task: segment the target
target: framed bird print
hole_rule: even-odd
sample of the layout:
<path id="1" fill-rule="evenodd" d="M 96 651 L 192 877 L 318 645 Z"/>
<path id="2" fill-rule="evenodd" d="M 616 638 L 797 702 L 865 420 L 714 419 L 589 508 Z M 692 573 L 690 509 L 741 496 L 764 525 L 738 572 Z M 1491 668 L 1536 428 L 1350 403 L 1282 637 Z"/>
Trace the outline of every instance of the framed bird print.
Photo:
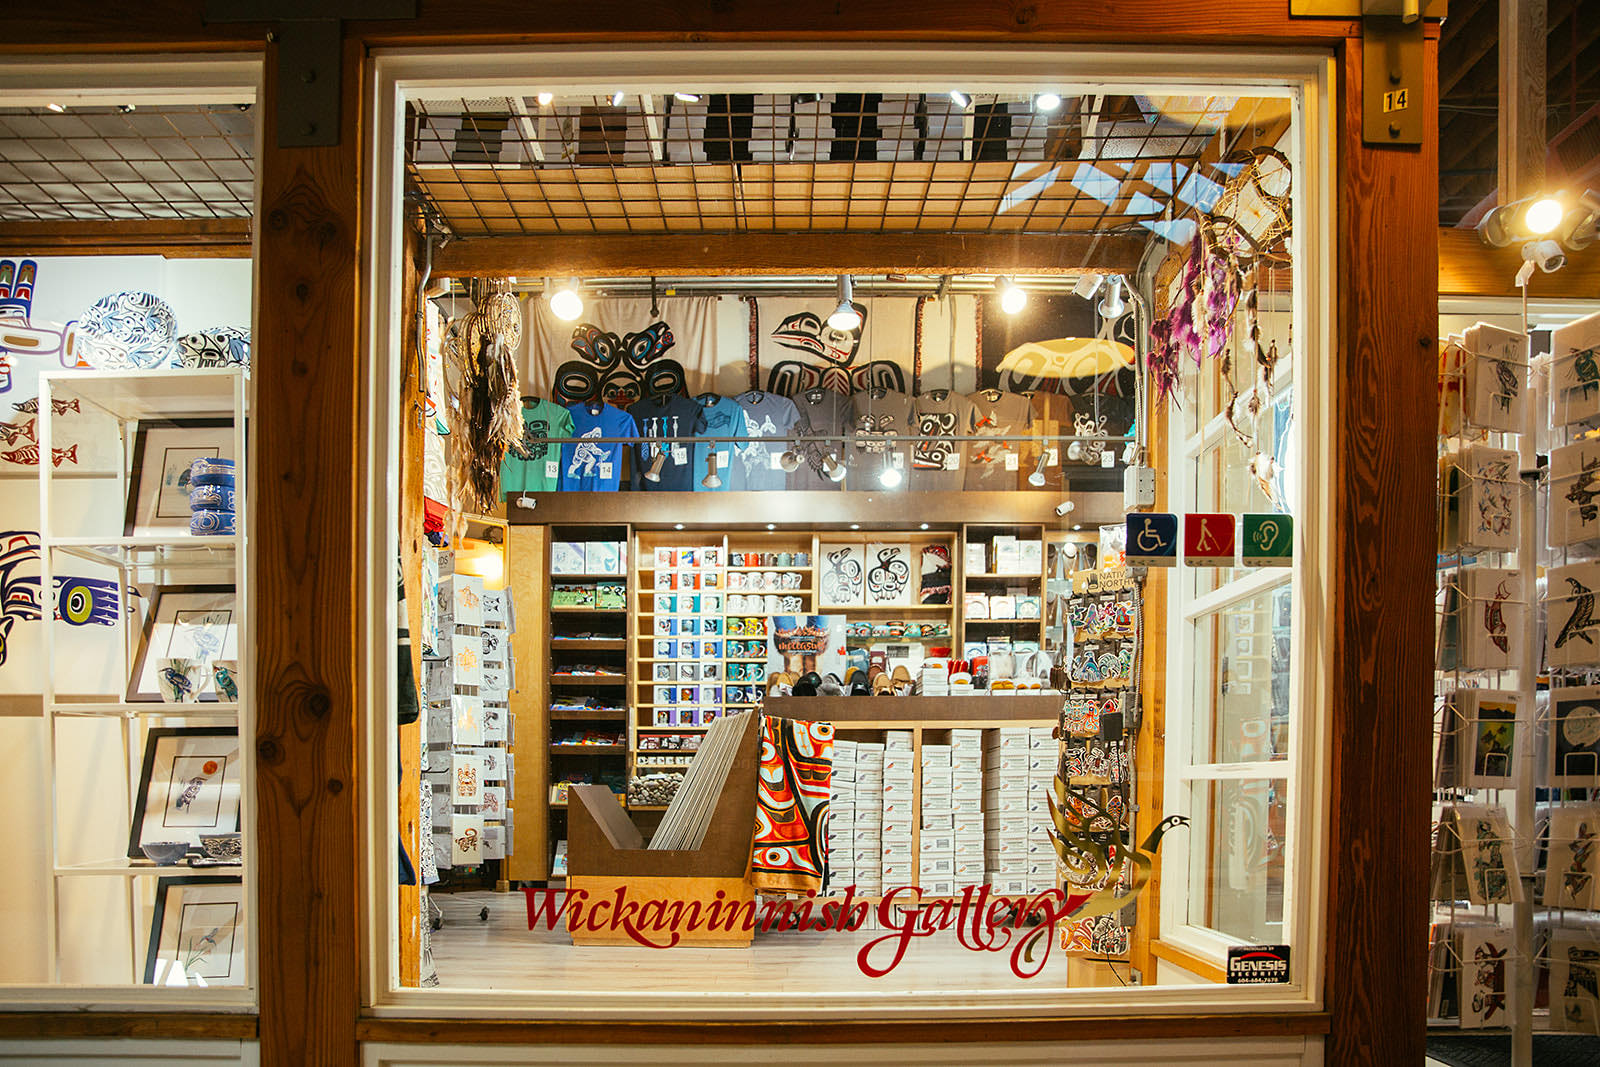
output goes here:
<path id="1" fill-rule="evenodd" d="M 184 728 L 153 728 L 147 731 L 139 789 L 136 793 L 127 855 L 133 859 L 144 859 L 141 847 L 144 843 L 181 841 L 196 849 L 201 848 L 201 834 L 231 833 L 240 830 L 239 814 L 241 751 L 236 728 L 188 727 Z"/>
<path id="2" fill-rule="evenodd" d="M 1595 615 L 1595 596 L 1600 590 L 1600 562 L 1585 562 L 1568 566 L 1551 568 L 1548 572 L 1548 619 L 1546 652 L 1548 665 L 1553 668 L 1600 664 L 1600 630 Z"/>
<path id="3" fill-rule="evenodd" d="M 1518 694 L 1510 691 L 1463 689 L 1456 692 L 1456 705 L 1461 716 L 1460 757 L 1466 763 L 1464 777 L 1468 788 L 1512 788 L 1516 771 L 1518 728 Z"/>
<path id="4" fill-rule="evenodd" d="M 864 604 L 865 575 L 866 569 L 864 544 L 858 543 L 821 543 L 819 549 L 821 603 L 827 606 L 859 606 Z"/>
<path id="5" fill-rule="evenodd" d="M 243 885 L 239 878 L 194 876 L 159 878 L 143 980 L 149 985 L 199 987 L 240 986 L 245 984 L 244 947 L 246 940 Z"/>
<path id="6" fill-rule="evenodd" d="M 165 657 L 180 657 L 209 661 L 238 659 L 237 618 L 234 587 L 230 585 L 183 585 L 179 586 L 156 586 L 150 591 L 149 607 L 135 653 L 126 695 L 127 702 L 158 702 L 162 699 L 158 682 L 159 663 Z M 216 701 L 215 691 L 202 693 L 200 701 Z"/>

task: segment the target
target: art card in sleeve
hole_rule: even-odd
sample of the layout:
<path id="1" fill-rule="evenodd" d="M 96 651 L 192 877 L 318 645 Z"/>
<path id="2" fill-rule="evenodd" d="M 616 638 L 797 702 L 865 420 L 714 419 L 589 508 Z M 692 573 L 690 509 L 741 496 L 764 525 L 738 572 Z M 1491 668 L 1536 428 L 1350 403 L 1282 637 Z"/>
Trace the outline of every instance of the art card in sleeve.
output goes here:
<path id="1" fill-rule="evenodd" d="M 483 668 L 479 690 L 479 695 L 482 700 L 503 703 L 507 701 L 510 688 L 509 669 L 504 665 L 487 665 Z"/>
<path id="2" fill-rule="evenodd" d="M 482 627 L 479 632 L 479 637 L 482 644 L 484 667 L 505 667 L 508 642 L 506 632 L 492 627 Z"/>
<path id="3" fill-rule="evenodd" d="M 425 697 L 428 702 L 434 704 L 447 701 L 454 691 L 452 660 L 446 658 L 424 660 Z"/>
<path id="4" fill-rule="evenodd" d="M 631 438 L 637 436 L 637 426 L 631 416 L 610 404 L 597 401 L 574 403 L 568 409 L 573 421 L 572 435 L 580 440 L 562 446 L 560 489 L 564 491 L 616 491 L 620 486 L 624 454 L 629 446 L 617 442 L 604 442 L 602 438 Z"/>
<path id="5" fill-rule="evenodd" d="M 483 743 L 491 745 L 508 743 L 508 734 L 509 712 L 507 708 L 491 704 L 485 704 L 482 709 L 482 715 L 484 731 Z"/>
<path id="6" fill-rule="evenodd" d="M 426 743 L 429 747 L 440 748 L 447 747 L 452 743 L 453 733 L 453 715 L 454 709 L 452 700 L 447 698 L 444 702 L 429 704 L 426 719 Z"/>
<path id="7" fill-rule="evenodd" d="M 1577 545 L 1600 538 L 1600 439 L 1587 439 L 1569 445 L 1553 448 L 1550 453 L 1549 482 L 1549 542 L 1554 547 Z"/>
<path id="8" fill-rule="evenodd" d="M 1550 691 L 1550 719 L 1548 785 L 1554 788 L 1582 788 L 1600 786 L 1600 687 L 1590 686 L 1553 687 Z"/>
<path id="9" fill-rule="evenodd" d="M 1454 810 L 1467 881 L 1468 897 L 1474 904 L 1520 903 L 1523 899 L 1523 890 L 1510 823 L 1504 808 L 1467 805 L 1457 805 Z"/>
<path id="10" fill-rule="evenodd" d="M 455 574 L 451 580 L 451 590 L 453 595 L 454 621 L 457 626 L 472 627 L 481 627 L 483 623 L 483 598 L 484 590 L 483 579 L 477 576 L 461 574 Z"/>
<path id="11" fill-rule="evenodd" d="M 764 440 L 753 442 L 738 454 L 743 476 L 743 488 L 748 491 L 766 491 L 781 490 L 787 487 L 788 474 L 778 461 L 789 445 L 784 440 L 793 434 L 800 417 L 793 401 L 786 396 L 751 389 L 734 398 L 744 412 L 748 436 Z"/>
<path id="12" fill-rule="evenodd" d="M 487 786 L 482 791 L 480 810 L 485 819 L 496 820 L 501 819 L 506 806 L 506 789 L 502 786 Z"/>
<path id="13" fill-rule="evenodd" d="M 1600 313 L 1595 313 L 1553 330 L 1551 336 L 1551 415 L 1553 424 L 1559 426 L 1591 423 L 1600 418 Z"/>
<path id="14" fill-rule="evenodd" d="M 560 446 L 548 444 L 548 439 L 572 436 L 573 423 L 571 413 L 562 406 L 541 398 L 523 398 L 523 434 L 521 440 L 509 449 L 501 467 L 501 487 L 504 494 L 554 491 L 560 487 Z"/>
<path id="15" fill-rule="evenodd" d="M 1462 449 L 1460 455 L 1463 495 L 1460 508 L 1462 541 L 1465 547 L 1493 550 L 1516 548 L 1516 525 L 1519 501 L 1524 490 L 1520 477 L 1518 455 L 1514 450 L 1496 448 L 1482 444 L 1472 444 Z"/>
<path id="16" fill-rule="evenodd" d="M 1552 1029 L 1592 1035 L 1600 1031 L 1600 947 L 1590 929 L 1568 930 L 1557 927 L 1552 930 L 1548 945 L 1550 1022 Z"/>
<path id="17" fill-rule="evenodd" d="M 483 829 L 482 848 L 482 856 L 484 860 L 499 860 L 505 858 L 504 841 L 504 827 L 499 825 L 485 825 Z"/>
<path id="18" fill-rule="evenodd" d="M 166 987 L 192 987 L 211 988 L 247 985 L 248 976 L 245 964 L 244 887 L 237 877 L 164 877 L 157 881 L 155 905 L 143 976 L 143 984 Z"/>
<path id="19" fill-rule="evenodd" d="M 739 490 L 745 488 L 742 454 L 747 446 L 740 444 L 697 440 L 692 450 L 692 474 L 694 491 L 720 491 Z M 706 392 L 694 398 L 704 414 L 704 425 L 696 436 L 702 438 L 747 437 L 749 433 L 744 410 L 736 400 Z M 715 471 L 710 465 L 713 454 L 716 459 Z"/>
<path id="20" fill-rule="evenodd" d="M 1468 788 L 1513 788 L 1517 766 L 1518 718 L 1519 697 L 1516 692 L 1478 689 L 1457 690 L 1455 703 L 1460 715 L 1460 758 L 1465 761 L 1465 780 Z"/>
<path id="21" fill-rule="evenodd" d="M 485 590 L 483 596 L 483 625 L 509 631 L 509 618 L 507 608 L 509 597 L 508 590 Z"/>
<path id="22" fill-rule="evenodd" d="M 1509 966 L 1515 943 L 1514 933 L 1507 927 L 1486 924 L 1461 926 L 1460 995 L 1460 1024 L 1462 1029 L 1478 1029 L 1510 1026 L 1511 1017 L 1512 985 Z"/>
<path id="23" fill-rule="evenodd" d="M 1523 430 L 1528 401 L 1528 349 L 1526 335 L 1479 322 L 1464 332 L 1463 345 L 1467 354 L 1464 388 L 1464 417 L 1470 426 L 1517 433 Z"/>
<path id="24" fill-rule="evenodd" d="M 451 819 L 450 835 L 451 839 L 451 866 L 473 866 L 481 863 L 484 858 L 482 851 L 483 821 L 482 816 L 477 814 L 454 814 Z"/>
<path id="25" fill-rule="evenodd" d="M 456 752 L 452 758 L 451 785 L 451 803 L 458 806 L 478 806 L 483 784 L 483 768 L 481 759 L 475 755 Z"/>
<path id="26" fill-rule="evenodd" d="M 914 432 L 918 439 L 913 443 L 911 458 L 912 475 L 910 487 L 917 490 L 944 490 L 961 489 L 964 483 L 963 460 L 963 440 L 970 436 L 976 421 L 976 408 L 967 397 L 942 388 L 926 391 L 915 397 L 913 402 Z"/>
<path id="27" fill-rule="evenodd" d="M 865 546 L 860 543 L 823 543 L 818 545 L 820 603 L 829 606 L 859 606 L 865 604 Z"/>
<path id="28" fill-rule="evenodd" d="M 1551 807 L 1550 813 L 1547 860 L 1541 903 L 1547 907 L 1600 910 L 1600 805 L 1569 803 Z"/>
<path id="29" fill-rule="evenodd" d="M 912 603 L 911 590 L 912 580 L 910 543 L 888 543 L 868 542 L 864 550 L 865 582 L 865 606 L 907 606 Z"/>
<path id="30" fill-rule="evenodd" d="M 431 836 L 432 844 L 435 854 L 435 864 L 438 869 L 449 869 L 453 866 L 455 851 L 449 825 L 445 825 L 437 832 Z M 455 816 L 448 817 L 453 821 Z"/>
<path id="31" fill-rule="evenodd" d="M 457 694 L 452 696 L 451 703 L 452 724 L 449 741 L 454 745 L 469 746 L 484 744 L 483 711 L 480 699 L 475 696 Z"/>
<path id="32" fill-rule="evenodd" d="M 477 687 L 481 685 L 483 664 L 481 641 L 480 637 L 457 634 L 452 641 L 452 679 L 455 687 Z"/>
<path id="33" fill-rule="evenodd" d="M 1595 612 L 1595 597 L 1600 591 L 1600 562 L 1589 561 L 1551 569 L 1547 572 L 1548 614 L 1546 658 L 1550 668 L 1600 664 L 1600 621 Z"/>
<path id="34" fill-rule="evenodd" d="M 1467 567 L 1458 572 L 1461 585 L 1460 620 L 1462 667 L 1468 670 L 1502 670 L 1517 666 L 1527 629 L 1526 623 L 1527 607 L 1523 594 L 1520 572 L 1514 569 L 1482 567 Z"/>

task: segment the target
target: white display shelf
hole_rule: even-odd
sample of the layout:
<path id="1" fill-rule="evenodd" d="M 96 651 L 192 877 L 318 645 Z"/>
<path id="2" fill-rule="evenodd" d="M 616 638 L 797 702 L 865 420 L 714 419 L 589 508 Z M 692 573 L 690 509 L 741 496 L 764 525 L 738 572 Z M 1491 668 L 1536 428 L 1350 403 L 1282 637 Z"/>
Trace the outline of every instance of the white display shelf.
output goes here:
<path id="1" fill-rule="evenodd" d="M 245 541 L 242 534 L 210 536 L 174 535 L 146 535 L 127 537 L 74 537 L 54 538 L 49 542 L 52 550 L 94 563 L 129 569 L 168 571 L 195 569 L 233 568 Z"/>
<path id="2" fill-rule="evenodd" d="M 237 717 L 239 706 L 236 702 L 205 701 L 188 703 L 92 701 L 56 701 L 50 706 L 57 716 L 90 716 L 132 717 L 143 716 L 183 718 L 199 716 L 223 718 Z"/>
<path id="3" fill-rule="evenodd" d="M 236 874 L 242 870 L 242 864 L 192 866 L 184 862 L 168 865 L 160 865 L 148 860 L 133 860 L 124 858 L 72 865 L 58 865 L 53 870 L 55 877 L 98 877 L 131 878 L 157 876 L 161 877 L 199 875 L 218 873 L 225 875 Z"/>
<path id="4" fill-rule="evenodd" d="M 123 420 L 168 418 L 192 415 L 233 415 L 235 405 L 235 384 L 241 374 L 237 368 L 169 369 L 121 372 L 113 374 L 77 373 L 53 374 L 50 385 L 53 400 L 65 401 L 77 398 Z"/>

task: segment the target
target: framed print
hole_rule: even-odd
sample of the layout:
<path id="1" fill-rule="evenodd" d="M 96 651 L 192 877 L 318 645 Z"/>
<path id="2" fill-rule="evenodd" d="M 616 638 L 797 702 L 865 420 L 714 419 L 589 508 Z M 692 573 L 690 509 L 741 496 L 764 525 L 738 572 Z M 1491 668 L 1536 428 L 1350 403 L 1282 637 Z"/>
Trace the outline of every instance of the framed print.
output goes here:
<path id="1" fill-rule="evenodd" d="M 131 858 L 144 859 L 140 846 L 147 842 L 182 841 L 197 849 L 201 847 L 201 834 L 231 833 L 240 829 L 239 813 L 241 752 L 236 728 L 189 727 L 185 728 L 152 728 L 147 732 L 139 790 L 136 794 L 127 855 Z"/>
<path id="2" fill-rule="evenodd" d="M 191 876 L 159 878 L 143 983 L 164 986 L 211 987 L 244 985 L 244 892 L 240 878 Z"/>
<path id="3" fill-rule="evenodd" d="M 911 545 L 907 543 L 887 543 L 869 542 L 865 547 L 863 561 L 865 569 L 865 605 L 870 606 L 907 606 L 911 604 Z"/>
<path id="4" fill-rule="evenodd" d="M 157 674 L 161 660 L 170 656 L 206 660 L 239 659 L 234 588 L 230 585 L 186 585 L 182 586 L 156 586 L 151 590 L 149 609 L 137 647 L 126 696 L 127 702 L 159 702 L 161 698 Z M 199 699 L 204 702 L 217 700 L 215 692 L 204 692 Z"/>
<path id="5" fill-rule="evenodd" d="M 233 459 L 234 427 L 231 418 L 189 418 L 142 420 L 136 424 L 124 524 L 124 536 L 153 535 L 188 537 L 191 512 L 188 496 L 188 468 L 197 459 Z"/>
<path id="6" fill-rule="evenodd" d="M 821 563 L 820 600 L 827 605 L 855 606 L 864 605 L 865 547 L 863 543 L 822 543 L 819 547 L 819 559 Z"/>

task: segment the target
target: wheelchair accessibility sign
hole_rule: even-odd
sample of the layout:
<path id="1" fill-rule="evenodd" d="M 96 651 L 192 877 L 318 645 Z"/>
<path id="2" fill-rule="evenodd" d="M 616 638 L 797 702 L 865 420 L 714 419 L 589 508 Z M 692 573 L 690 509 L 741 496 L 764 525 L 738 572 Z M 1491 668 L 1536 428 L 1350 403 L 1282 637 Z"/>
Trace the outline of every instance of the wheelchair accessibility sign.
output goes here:
<path id="1" fill-rule="evenodd" d="M 1129 564 L 1169 567 L 1176 565 L 1178 548 L 1178 521 L 1176 515 L 1165 513 L 1131 513 L 1126 515 L 1126 559 Z"/>

